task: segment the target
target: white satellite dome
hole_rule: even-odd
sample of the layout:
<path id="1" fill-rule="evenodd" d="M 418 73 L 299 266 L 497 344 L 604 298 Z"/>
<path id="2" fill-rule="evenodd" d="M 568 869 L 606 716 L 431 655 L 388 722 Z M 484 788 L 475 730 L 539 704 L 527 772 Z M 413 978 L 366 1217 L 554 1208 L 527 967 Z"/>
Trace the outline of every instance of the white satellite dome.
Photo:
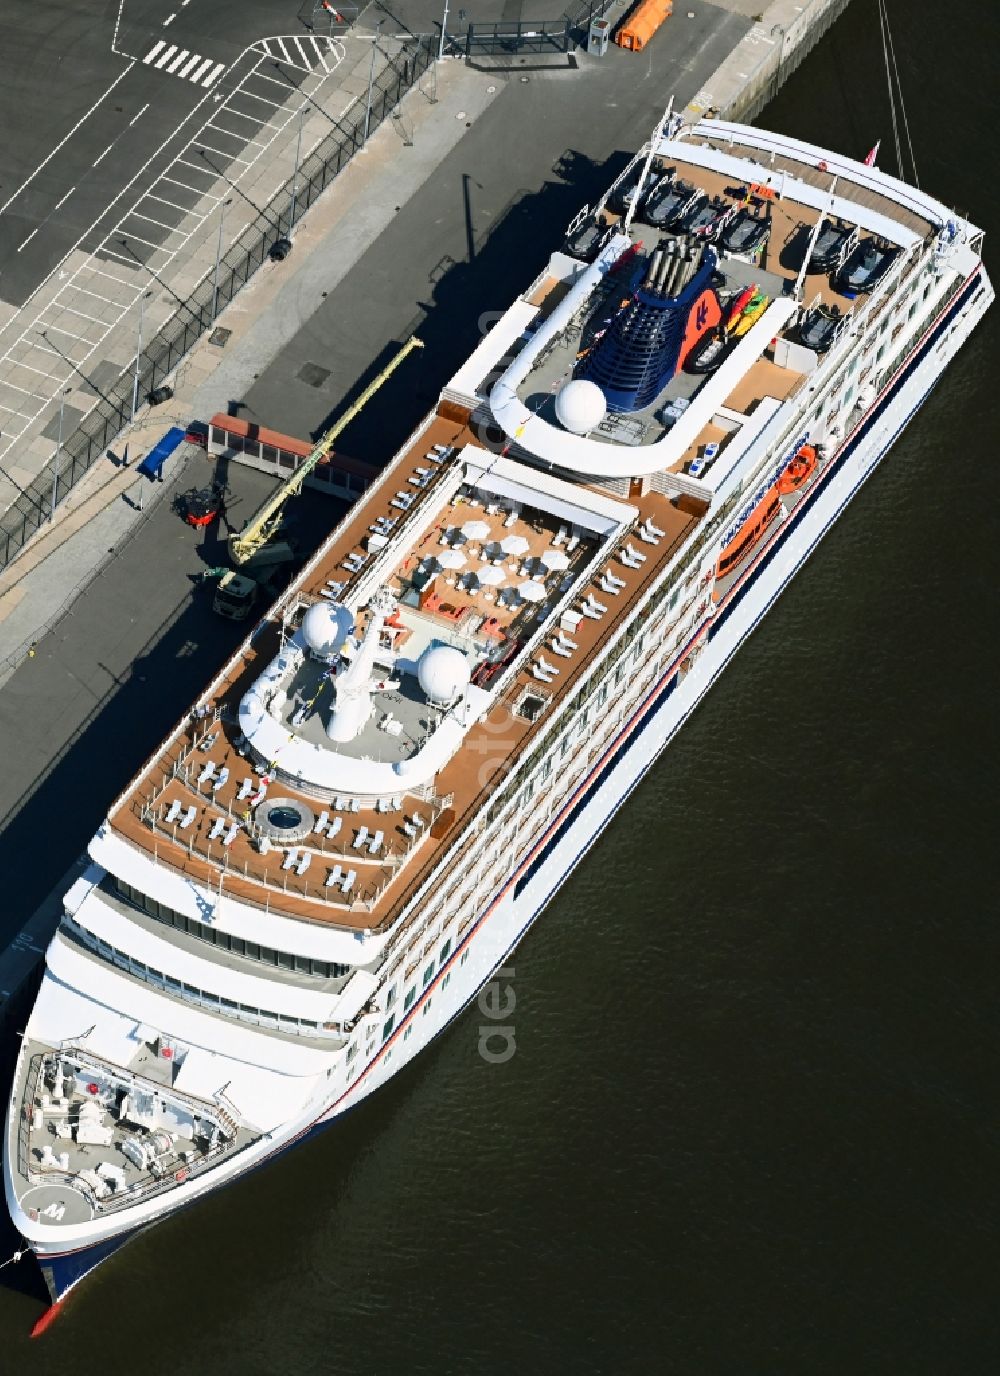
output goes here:
<path id="1" fill-rule="evenodd" d="M 573 433 L 583 435 L 596 428 L 606 416 L 607 404 L 603 391 L 596 383 L 583 379 L 569 381 L 557 394 L 555 402 L 556 415 L 563 427 Z"/>
<path id="2" fill-rule="evenodd" d="M 321 602 L 310 607 L 303 618 L 302 629 L 303 638 L 309 650 L 321 658 L 330 658 L 338 652 L 353 629 L 354 617 L 346 606 Z"/>
<path id="3" fill-rule="evenodd" d="M 464 654 L 456 648 L 446 645 L 439 645 L 426 648 L 417 664 L 417 674 L 419 685 L 429 700 L 436 705 L 449 705 L 461 695 L 469 684 L 471 673 L 469 662 Z"/>

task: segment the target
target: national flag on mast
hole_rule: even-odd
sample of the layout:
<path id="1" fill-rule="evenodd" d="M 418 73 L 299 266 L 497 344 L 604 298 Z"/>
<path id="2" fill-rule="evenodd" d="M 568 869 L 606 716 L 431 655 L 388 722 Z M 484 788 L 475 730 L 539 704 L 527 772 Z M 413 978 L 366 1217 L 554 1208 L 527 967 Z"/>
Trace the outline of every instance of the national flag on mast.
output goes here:
<path id="1" fill-rule="evenodd" d="M 871 149 L 864 159 L 864 165 L 871 167 L 875 165 L 880 146 L 880 139 Z"/>
<path id="2" fill-rule="evenodd" d="M 337 22 L 343 23 L 347 22 L 332 2 L 332 0 L 322 0 L 322 8 L 333 16 Z"/>

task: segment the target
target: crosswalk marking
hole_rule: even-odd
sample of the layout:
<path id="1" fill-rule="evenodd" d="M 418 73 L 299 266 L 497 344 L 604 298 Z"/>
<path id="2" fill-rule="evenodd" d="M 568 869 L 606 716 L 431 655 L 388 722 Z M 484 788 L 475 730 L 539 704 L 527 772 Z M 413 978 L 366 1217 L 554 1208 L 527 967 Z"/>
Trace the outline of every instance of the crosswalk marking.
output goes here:
<path id="1" fill-rule="evenodd" d="M 143 64 L 167 74 L 186 80 L 205 89 L 215 85 L 226 69 L 227 64 L 180 47 L 174 43 L 169 45 L 163 40 L 158 40 L 142 59 Z"/>
<path id="2" fill-rule="evenodd" d="M 287 66 L 308 72 L 318 68 L 327 73 L 334 71 L 340 60 L 341 52 L 334 40 L 324 36 L 306 35 L 301 36 L 287 35 L 262 39 L 253 45 L 256 50 L 261 51 Z"/>

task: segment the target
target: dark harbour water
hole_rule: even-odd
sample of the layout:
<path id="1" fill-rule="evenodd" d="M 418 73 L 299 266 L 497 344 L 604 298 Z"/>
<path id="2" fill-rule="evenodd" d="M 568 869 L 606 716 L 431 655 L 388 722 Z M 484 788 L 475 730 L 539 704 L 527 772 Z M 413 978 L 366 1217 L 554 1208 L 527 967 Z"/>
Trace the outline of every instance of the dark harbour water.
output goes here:
<path id="1" fill-rule="evenodd" d="M 998 353 L 996 311 L 959 357 L 886 461 L 746 646 L 622 815 L 513 957 L 515 1056 L 491 1066 L 477 1053 L 482 1015 L 475 1009 L 373 1101 L 275 1167 L 153 1231 L 95 1274 L 42 1344 L 29 1348 L 23 1334 L 39 1310 L 36 1299 L 0 1289 L 1 1371 L 168 1374 L 621 1372 L 756 1376 L 964 1375 L 998 1370 L 997 1238 L 998 1126 L 994 577 L 997 524 L 993 429 Z M 970 209 L 995 243 L 997 8 L 986 0 L 954 7 L 896 0 L 892 18 L 921 181 L 945 200 Z M 759 121 L 857 154 L 883 137 L 883 165 L 892 168 L 891 130 L 873 5 L 857 0 Z"/>

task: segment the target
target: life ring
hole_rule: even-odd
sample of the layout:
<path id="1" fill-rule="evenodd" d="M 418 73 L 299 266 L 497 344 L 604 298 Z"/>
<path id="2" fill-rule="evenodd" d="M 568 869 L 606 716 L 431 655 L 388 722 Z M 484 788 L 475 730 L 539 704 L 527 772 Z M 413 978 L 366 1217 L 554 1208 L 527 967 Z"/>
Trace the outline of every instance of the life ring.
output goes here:
<path id="1" fill-rule="evenodd" d="M 182 1182 L 188 1178 L 189 1174 L 189 1170 L 185 1167 L 180 1167 L 175 1173 L 175 1181 Z"/>
<path id="2" fill-rule="evenodd" d="M 90 1082 L 87 1086 L 87 1092 L 92 1095 L 95 1095 L 99 1093 L 99 1085 L 95 1082 Z"/>

